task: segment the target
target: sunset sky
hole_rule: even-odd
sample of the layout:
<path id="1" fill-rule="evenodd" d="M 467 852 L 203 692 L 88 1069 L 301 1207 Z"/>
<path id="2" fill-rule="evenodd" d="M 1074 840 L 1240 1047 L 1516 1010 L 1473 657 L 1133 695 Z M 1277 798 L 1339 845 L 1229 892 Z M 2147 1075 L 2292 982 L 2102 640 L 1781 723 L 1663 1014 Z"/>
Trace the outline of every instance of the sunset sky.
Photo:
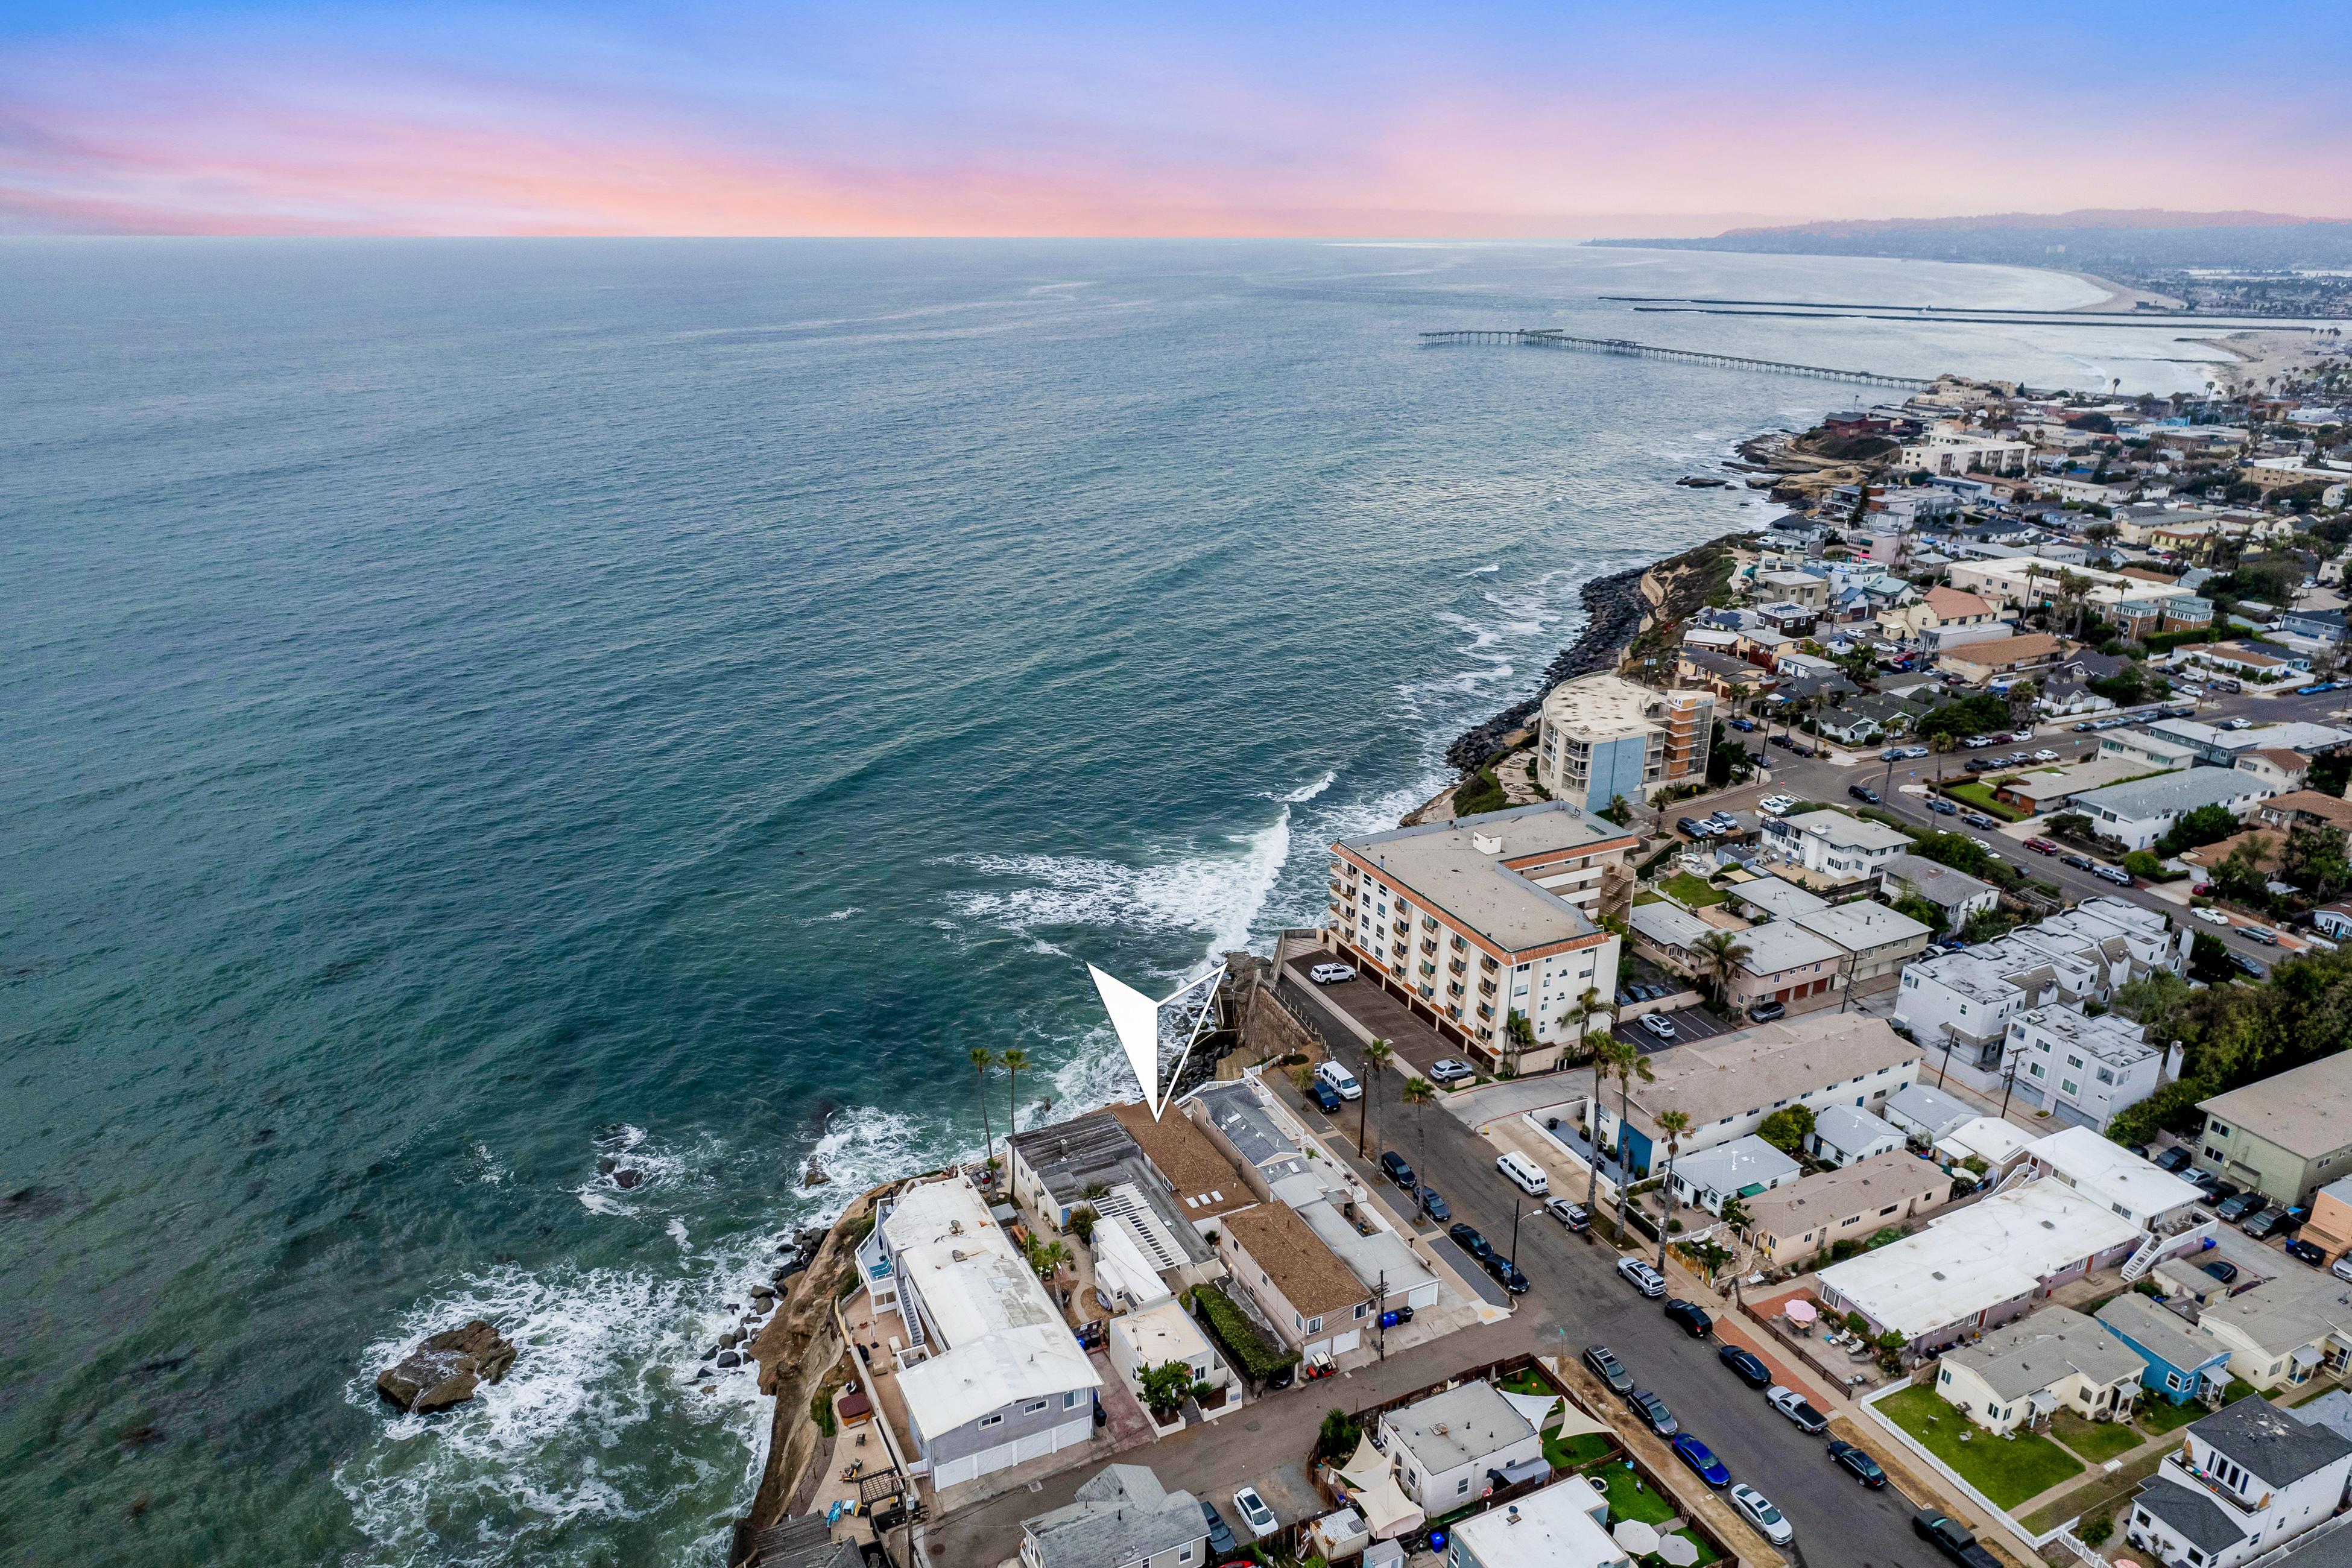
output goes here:
<path id="1" fill-rule="evenodd" d="M 1525 237 L 1708 233 L 1741 223 L 2141 206 L 2352 215 L 2352 27 L 2339 5 L 2071 4 L 2024 9 L 1941 5 L 1397 5 L 1372 4 L 1110 5 L 355 4 L 226 0 L 26 0 L 0 8 L 0 234 L 1274 235 Z"/>

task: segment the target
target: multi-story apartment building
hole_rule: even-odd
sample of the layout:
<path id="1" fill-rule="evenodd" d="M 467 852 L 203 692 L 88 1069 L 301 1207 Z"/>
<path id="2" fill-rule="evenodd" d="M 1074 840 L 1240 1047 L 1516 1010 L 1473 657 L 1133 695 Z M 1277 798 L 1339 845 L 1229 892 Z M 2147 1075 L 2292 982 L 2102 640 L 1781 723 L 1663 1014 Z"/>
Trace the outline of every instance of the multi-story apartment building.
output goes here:
<path id="1" fill-rule="evenodd" d="M 2197 1167 L 2286 1205 L 2306 1204 L 2315 1189 L 2352 1172 L 2352 1119 L 2343 1112 L 2352 1099 L 2352 1054 L 2335 1054 L 2200 1102 L 2206 1118 L 2195 1157 Z"/>
<path id="2" fill-rule="evenodd" d="M 2005 1047 L 2020 1062 L 2019 1089 L 2056 1115 L 2104 1132 L 2116 1112 L 2153 1094 L 2161 1082 L 2165 1064 L 2159 1049 L 2145 1042 L 2143 1026 L 2113 1013 L 2091 1016 L 2077 1008 L 2052 1006 L 2031 1009 L 2008 1020 Z"/>
<path id="3" fill-rule="evenodd" d="M 2110 1000 L 2116 988 L 2158 968 L 2182 973 L 2188 943 L 2187 934 L 2174 931 L 2167 916 L 2105 895 L 1995 942 L 1965 952 L 1912 963 L 1903 970 L 1893 1017 L 1940 1059 L 1937 1065 L 1977 1089 L 1999 1089 L 2011 1061 L 2010 1024 L 2029 1009 Z M 2041 1082 L 2021 1076 L 2016 1089 L 2037 1104 L 2042 1098 Z"/>
<path id="4" fill-rule="evenodd" d="M 1703 689 L 1660 691 L 1609 673 L 1565 680 L 1543 699 L 1536 776 L 1556 799 L 1589 811 L 1606 808 L 1616 796 L 1635 804 L 1669 784 L 1705 780 L 1716 707 L 1713 693 Z"/>
<path id="5" fill-rule="evenodd" d="M 1557 801 L 1340 841 L 1332 846 L 1327 927 L 1341 953 L 1478 1063 L 1522 1071 L 1548 1070 L 1588 1027 L 1606 1031 L 1609 1015 L 1582 1023 L 1565 1016 L 1588 988 L 1605 1001 L 1614 996 L 1621 939 L 1599 921 L 1604 914 L 1622 921 L 1631 910 L 1633 834 Z M 1528 1035 L 1515 1039 L 1509 1022 L 1514 1013 L 1526 1017 Z"/>

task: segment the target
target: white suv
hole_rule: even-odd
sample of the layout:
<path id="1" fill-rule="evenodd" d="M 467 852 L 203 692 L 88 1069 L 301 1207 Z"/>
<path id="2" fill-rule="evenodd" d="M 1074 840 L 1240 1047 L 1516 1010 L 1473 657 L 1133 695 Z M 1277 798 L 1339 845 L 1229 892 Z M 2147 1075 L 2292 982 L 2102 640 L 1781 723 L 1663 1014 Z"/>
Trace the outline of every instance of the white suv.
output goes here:
<path id="1" fill-rule="evenodd" d="M 1318 984 L 1329 984 L 1356 979 L 1356 970 L 1349 965 L 1333 963 L 1326 963 L 1313 965 L 1309 971 L 1309 978 Z"/>
<path id="2" fill-rule="evenodd" d="M 1672 1020 L 1657 1014 L 1647 1014 L 1640 1016 L 1638 1023 L 1643 1029 L 1661 1040 L 1671 1041 L 1677 1038 L 1677 1027 Z"/>
<path id="3" fill-rule="evenodd" d="M 1327 1060 L 1316 1068 L 1314 1077 L 1328 1087 L 1343 1100 L 1351 1101 L 1360 1099 L 1363 1092 L 1360 1084 L 1346 1068 L 1338 1062 Z"/>
<path id="4" fill-rule="evenodd" d="M 1635 1258 L 1621 1258 L 1616 1266 L 1617 1272 L 1637 1289 L 1645 1298 L 1662 1297 L 1665 1289 L 1665 1280 L 1650 1265 Z"/>

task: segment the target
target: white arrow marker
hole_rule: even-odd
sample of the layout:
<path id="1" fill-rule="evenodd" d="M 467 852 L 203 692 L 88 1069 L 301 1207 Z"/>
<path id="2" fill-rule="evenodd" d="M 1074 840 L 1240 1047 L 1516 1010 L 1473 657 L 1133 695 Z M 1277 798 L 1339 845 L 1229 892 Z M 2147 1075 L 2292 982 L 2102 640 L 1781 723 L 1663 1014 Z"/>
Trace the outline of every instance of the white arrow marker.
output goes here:
<path id="1" fill-rule="evenodd" d="M 1159 1071 L 1161 1047 L 1160 1015 L 1167 1004 L 1208 985 L 1212 991 L 1225 971 L 1223 964 L 1181 985 L 1167 997 L 1156 1001 L 1090 963 L 1089 972 L 1156 1121 L 1165 1109 Z M 1205 1030 L 1213 1010 L 1204 995 L 1201 1010 L 1182 1045 L 1169 1081 L 1172 1086 L 1200 1034 Z"/>

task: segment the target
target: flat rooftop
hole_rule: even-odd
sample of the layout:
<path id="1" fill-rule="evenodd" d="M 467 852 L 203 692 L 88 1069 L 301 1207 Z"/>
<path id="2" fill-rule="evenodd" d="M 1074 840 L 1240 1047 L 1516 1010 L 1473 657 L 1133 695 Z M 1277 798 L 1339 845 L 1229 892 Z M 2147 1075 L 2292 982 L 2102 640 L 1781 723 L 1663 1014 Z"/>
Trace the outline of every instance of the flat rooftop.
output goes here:
<path id="1" fill-rule="evenodd" d="M 1444 915 L 1507 952 L 1518 952 L 1593 934 L 1600 930 L 1580 910 L 1511 868 L 1511 863 L 1633 840 L 1628 832 L 1557 801 L 1478 815 L 1466 820 L 1410 827 L 1338 842 L 1335 848 L 1402 889 L 1409 899 Z M 1498 846 L 1490 851 L 1480 847 L 1481 840 Z"/>
<path id="2" fill-rule="evenodd" d="M 2239 1128 L 2304 1158 L 2315 1158 L 2352 1144 L 2352 1052 L 2335 1054 L 2199 1103 L 2209 1118 Z"/>

